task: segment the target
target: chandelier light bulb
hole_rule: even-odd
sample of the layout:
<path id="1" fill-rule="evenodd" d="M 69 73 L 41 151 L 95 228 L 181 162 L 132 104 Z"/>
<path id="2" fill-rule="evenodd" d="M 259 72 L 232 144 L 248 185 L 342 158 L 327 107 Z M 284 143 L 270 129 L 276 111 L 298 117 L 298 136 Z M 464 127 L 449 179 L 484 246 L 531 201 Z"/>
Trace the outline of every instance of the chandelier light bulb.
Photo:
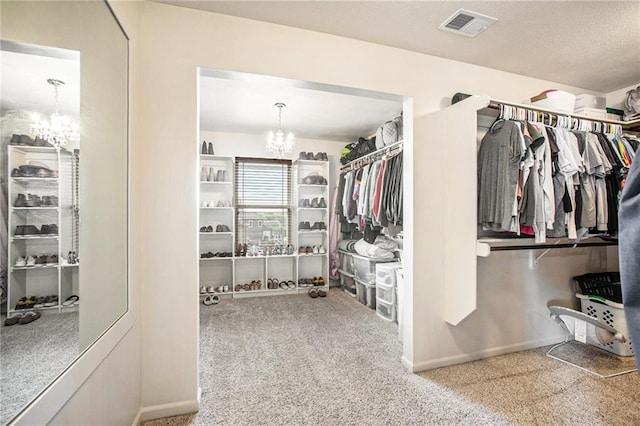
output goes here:
<path id="1" fill-rule="evenodd" d="M 275 153 L 279 157 L 283 157 L 287 153 L 291 153 L 293 150 L 293 133 L 289 132 L 285 138 L 285 132 L 282 130 L 281 121 L 282 108 L 286 106 L 284 103 L 276 103 L 275 105 L 278 109 L 278 128 L 275 132 L 271 130 L 268 135 L 266 149 L 267 152 Z"/>
<path id="2" fill-rule="evenodd" d="M 73 121 L 70 117 L 59 114 L 58 99 L 58 87 L 65 84 L 62 80 L 48 79 L 47 82 L 54 86 L 55 94 L 55 112 L 50 115 L 49 119 L 43 118 L 35 112 L 32 116 L 31 132 L 36 136 L 45 140 L 57 149 L 62 148 L 70 142 L 77 142 L 80 136 L 78 124 Z"/>

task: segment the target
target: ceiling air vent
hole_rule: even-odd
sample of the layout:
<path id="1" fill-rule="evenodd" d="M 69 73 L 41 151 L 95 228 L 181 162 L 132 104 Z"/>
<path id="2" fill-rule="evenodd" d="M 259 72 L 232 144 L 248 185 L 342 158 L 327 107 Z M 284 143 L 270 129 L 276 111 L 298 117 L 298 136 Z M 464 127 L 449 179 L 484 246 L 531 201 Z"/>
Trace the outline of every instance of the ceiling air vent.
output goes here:
<path id="1" fill-rule="evenodd" d="M 491 17 L 463 9 L 460 9 L 441 24 L 438 29 L 451 32 L 468 37 L 474 37 L 497 21 L 496 18 Z"/>

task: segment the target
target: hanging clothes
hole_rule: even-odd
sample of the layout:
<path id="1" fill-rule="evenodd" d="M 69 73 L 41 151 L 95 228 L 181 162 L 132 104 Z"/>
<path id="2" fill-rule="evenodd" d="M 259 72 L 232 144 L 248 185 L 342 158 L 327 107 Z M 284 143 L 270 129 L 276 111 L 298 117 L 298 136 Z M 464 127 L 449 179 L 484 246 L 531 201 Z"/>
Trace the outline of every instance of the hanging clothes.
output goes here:
<path id="1" fill-rule="evenodd" d="M 617 220 L 621 183 L 640 143 L 635 138 L 555 127 L 536 122 L 499 119 L 493 124 L 482 140 L 478 153 L 478 223 L 483 231 L 509 232 L 518 235 L 533 235 L 536 242 L 543 243 L 547 237 L 567 237 L 571 239 L 578 239 L 591 235 L 616 235 L 618 227 Z"/>

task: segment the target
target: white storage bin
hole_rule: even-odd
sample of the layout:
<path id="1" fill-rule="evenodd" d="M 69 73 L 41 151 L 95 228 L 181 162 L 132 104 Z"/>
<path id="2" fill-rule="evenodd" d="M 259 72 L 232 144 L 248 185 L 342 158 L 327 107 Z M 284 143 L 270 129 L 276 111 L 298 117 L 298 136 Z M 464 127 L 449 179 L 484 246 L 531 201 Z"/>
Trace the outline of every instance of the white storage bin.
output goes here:
<path id="1" fill-rule="evenodd" d="M 353 269 L 355 278 L 360 281 L 371 285 L 375 285 L 375 278 L 376 264 L 375 260 L 357 256 L 353 256 Z"/>
<path id="2" fill-rule="evenodd" d="M 340 266 L 341 270 L 342 270 L 349 274 L 353 274 L 353 256 L 350 254 L 342 252 L 339 252 Z"/>
<path id="3" fill-rule="evenodd" d="M 340 285 L 343 289 L 346 292 L 353 296 L 357 295 L 356 294 L 356 286 L 355 281 L 353 277 L 346 274 L 342 271 L 340 271 Z"/>
<path id="4" fill-rule="evenodd" d="M 394 286 L 376 285 L 376 296 L 377 300 L 382 302 L 395 304 L 396 300 L 395 294 L 396 292 Z"/>
<path id="5" fill-rule="evenodd" d="M 585 94 L 581 94 L 576 96 L 575 107 L 576 113 L 578 109 L 585 108 L 594 108 L 602 110 L 606 108 L 606 97 L 600 97 L 593 95 Z"/>
<path id="6" fill-rule="evenodd" d="M 543 108 L 561 112 L 573 113 L 575 106 L 576 96 L 568 92 L 562 91 L 555 91 L 546 93 L 546 98 L 533 102 L 532 105 L 541 108 Z"/>
<path id="7" fill-rule="evenodd" d="M 371 309 L 376 309 L 376 289 L 375 285 L 364 283 L 356 279 L 355 281 L 356 285 L 356 295 L 359 302 Z"/>
<path id="8" fill-rule="evenodd" d="M 396 276 L 395 271 L 401 267 L 400 262 L 390 262 L 388 263 L 380 263 L 376 264 L 376 285 L 391 286 L 396 286 Z"/>
<path id="9" fill-rule="evenodd" d="M 594 343 L 594 345 L 602 349 L 613 353 L 620 356 L 633 356 L 634 352 L 630 338 L 623 305 L 603 298 L 604 302 L 593 300 L 587 296 L 579 293 L 575 295 L 580 299 L 582 312 L 600 320 L 612 327 L 624 335 L 627 339 L 626 343 L 621 343 L 617 340 L 606 344 Z"/>
<path id="10" fill-rule="evenodd" d="M 377 306 L 376 307 L 376 311 L 377 315 L 384 319 L 388 321 L 395 321 L 396 317 L 396 311 L 394 303 L 386 303 L 382 301 L 378 300 Z"/>
<path id="11" fill-rule="evenodd" d="M 581 116 L 590 118 L 597 119 L 607 120 L 609 115 L 605 109 L 599 109 L 587 107 L 582 107 L 584 108 L 579 108 L 574 111 L 576 115 L 580 115 Z"/>

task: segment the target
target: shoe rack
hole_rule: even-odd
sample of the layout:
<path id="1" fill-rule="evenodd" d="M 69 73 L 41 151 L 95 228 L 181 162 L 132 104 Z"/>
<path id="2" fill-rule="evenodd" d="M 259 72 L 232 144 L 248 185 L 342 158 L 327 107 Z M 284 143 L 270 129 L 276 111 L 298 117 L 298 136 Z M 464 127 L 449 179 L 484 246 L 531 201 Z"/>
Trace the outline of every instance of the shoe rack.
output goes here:
<path id="1" fill-rule="evenodd" d="M 8 225 L 8 302 L 7 309 L 9 314 L 31 310 L 58 312 L 65 312 L 79 308 L 77 304 L 65 306 L 61 303 L 71 296 L 79 294 L 79 263 L 69 264 L 62 256 L 72 250 L 74 234 L 73 168 L 74 154 L 63 149 L 59 151 L 49 146 L 8 145 Z M 27 164 L 37 164 L 55 172 L 53 176 L 17 176 L 11 171 Z M 45 306 L 16 310 L 17 305 L 21 298 L 30 297 L 48 298 Z M 21 265 L 16 262 L 21 257 L 26 259 L 29 255 L 38 259 L 36 264 Z M 27 235 L 21 235 L 16 229 L 28 225 L 34 225 Z M 35 233 L 36 228 L 43 233 Z M 47 256 L 46 263 L 43 256 Z"/>
<path id="2" fill-rule="evenodd" d="M 295 187 L 293 192 L 294 198 L 297 202 L 294 217 L 294 223 L 297 227 L 296 238 L 297 254 L 298 287 L 302 290 L 306 291 L 312 286 L 314 277 L 322 277 L 325 282 L 320 286 L 316 283 L 316 287 L 329 287 L 329 257 L 328 253 L 329 239 L 328 229 L 329 225 L 329 186 L 330 168 L 328 160 L 297 159 L 294 163 L 294 177 Z"/>
<path id="3" fill-rule="evenodd" d="M 200 162 L 200 170 L 199 238 L 199 250 L 200 256 L 199 263 L 201 288 L 205 284 L 204 291 L 200 291 L 200 297 L 203 301 L 207 296 L 232 294 L 235 277 L 234 259 L 235 233 L 234 182 L 234 157 L 214 155 L 210 143 L 201 147 Z M 205 147 L 208 147 L 205 155 Z"/>
<path id="4" fill-rule="evenodd" d="M 259 251 L 249 247 L 249 253 L 238 254 L 235 238 L 236 222 L 234 192 L 234 178 L 235 158 L 206 153 L 204 145 L 200 147 L 200 168 L 199 172 L 200 188 L 199 211 L 199 285 L 201 302 L 214 295 L 237 298 L 300 293 L 307 292 L 314 284 L 301 283 L 304 279 L 323 278 L 324 286 L 316 282 L 315 288 L 329 288 L 328 226 L 329 222 L 329 160 L 298 160 L 294 162 L 292 181 L 293 205 L 291 245 L 293 253 L 281 251 L 277 254 Z M 325 222 L 325 229 L 299 230 L 299 221 L 308 221 L 311 227 L 315 223 Z M 300 181 L 310 173 L 322 177 L 326 183 L 305 184 Z M 324 252 L 298 254 L 299 245 L 313 247 L 324 246 Z M 288 284 L 269 289 L 268 283 L 273 277 Z M 227 225 L 232 232 L 215 232 L 218 225 Z M 309 198 L 309 207 L 298 206 L 299 200 Z M 317 197 L 317 203 L 311 208 L 311 201 Z M 210 226 L 212 232 L 202 229 Z M 218 179 L 219 175 L 227 178 L 222 180 Z M 322 197 L 324 207 L 320 207 Z M 226 287 L 229 291 L 219 291 Z M 227 171 L 226 175 L 218 170 Z"/>

